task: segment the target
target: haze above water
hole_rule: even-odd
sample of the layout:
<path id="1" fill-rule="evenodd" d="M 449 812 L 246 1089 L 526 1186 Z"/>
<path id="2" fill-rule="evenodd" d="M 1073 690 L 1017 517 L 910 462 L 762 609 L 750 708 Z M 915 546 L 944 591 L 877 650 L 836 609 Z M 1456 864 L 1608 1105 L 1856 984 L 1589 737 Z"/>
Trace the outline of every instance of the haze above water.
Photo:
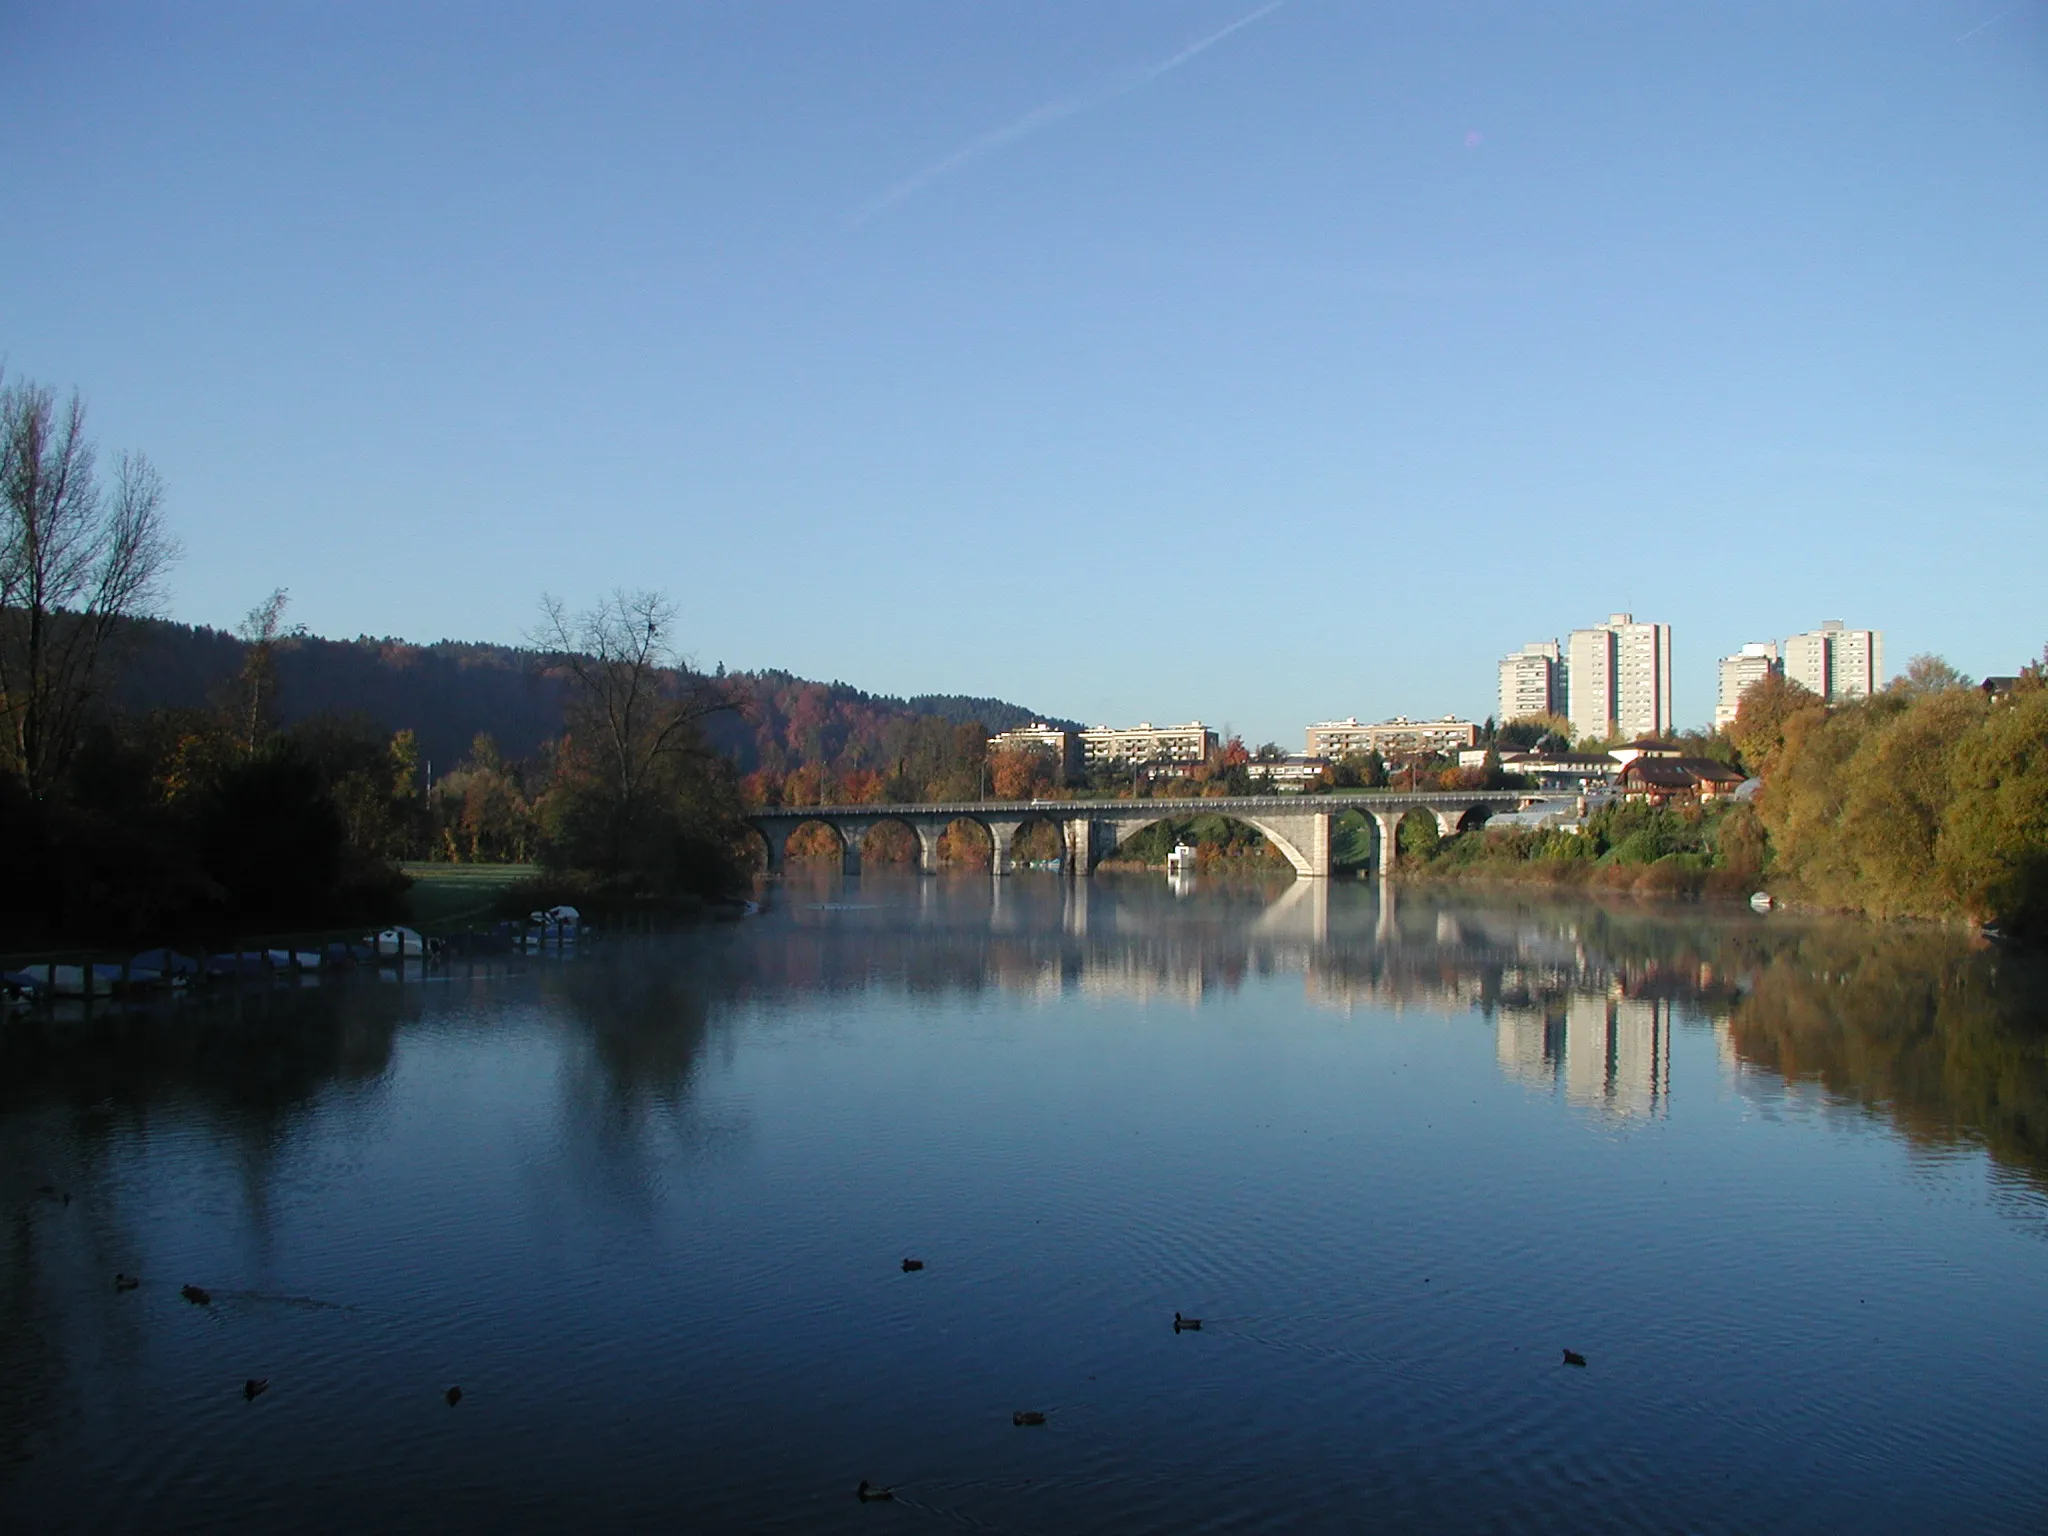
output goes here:
<path id="1" fill-rule="evenodd" d="M 739 1528 L 761 1530 L 2040 1530 L 2048 1520 L 2039 1449 L 2048 1439 L 2048 1076 L 2040 969 L 1939 932 L 1821 924 L 1739 911 L 1387 898 L 1352 883 L 1172 889 L 1155 879 L 886 880 L 780 886 L 762 918 L 675 937 L 618 938 L 586 957 L 198 998 L 160 1012 L 11 1032 L 0 1104 L 0 1509 L 13 1529 Z M 856 1504 L 860 1477 L 898 1486 L 896 1504 Z"/>

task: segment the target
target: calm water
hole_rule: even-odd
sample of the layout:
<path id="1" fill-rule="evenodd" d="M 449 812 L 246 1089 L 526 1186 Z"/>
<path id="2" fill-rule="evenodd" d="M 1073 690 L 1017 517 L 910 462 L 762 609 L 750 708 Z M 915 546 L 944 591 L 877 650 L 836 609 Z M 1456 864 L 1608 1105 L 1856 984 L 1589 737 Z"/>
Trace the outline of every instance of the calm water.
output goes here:
<path id="1" fill-rule="evenodd" d="M 611 1530 L 2048 1530 L 2048 1008 L 2039 971 L 1950 937 L 1689 909 L 1379 899 L 1364 885 L 1170 890 L 1162 879 L 792 883 L 759 920 L 512 967 L 245 993 L 15 1037 L 0 1057 L 0 1515 L 15 1529 Z M 855 1503 L 860 1477 L 898 1486 L 896 1505 Z"/>

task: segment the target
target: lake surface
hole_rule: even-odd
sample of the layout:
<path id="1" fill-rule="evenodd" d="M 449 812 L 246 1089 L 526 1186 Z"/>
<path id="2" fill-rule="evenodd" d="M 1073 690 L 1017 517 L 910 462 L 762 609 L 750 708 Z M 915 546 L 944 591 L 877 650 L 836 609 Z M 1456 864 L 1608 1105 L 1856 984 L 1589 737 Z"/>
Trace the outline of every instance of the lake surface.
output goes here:
<path id="1" fill-rule="evenodd" d="M 1381 895 L 1359 883 L 1171 888 L 1160 878 L 790 881 L 759 918 L 674 937 L 619 937 L 585 955 L 226 992 L 136 1014 L 8 1030 L 0 1116 L 0 1517 L 13 1529 L 1005 1531 L 2042 1531 L 2048 1520 L 2048 995 L 2040 968 L 1937 931 L 1837 925 L 1717 909 Z M 897 1486 L 895 1504 L 857 1504 L 859 1478 Z"/>

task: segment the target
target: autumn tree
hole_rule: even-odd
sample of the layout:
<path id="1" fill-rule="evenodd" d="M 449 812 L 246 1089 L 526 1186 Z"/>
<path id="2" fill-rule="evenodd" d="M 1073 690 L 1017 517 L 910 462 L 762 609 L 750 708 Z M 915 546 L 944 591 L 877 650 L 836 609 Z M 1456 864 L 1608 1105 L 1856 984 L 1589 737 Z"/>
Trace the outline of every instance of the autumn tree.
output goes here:
<path id="1" fill-rule="evenodd" d="M 1956 689 L 1966 689 L 1974 685 L 1971 679 L 1938 654 L 1922 653 L 1911 658 L 1905 671 L 1889 685 L 1889 690 L 1910 697 L 1919 697 Z"/>
<path id="2" fill-rule="evenodd" d="M 1940 835 L 1940 873 L 1949 894 L 1973 919 L 2004 922 L 2037 938 L 2048 935 L 2048 691 L 2037 674 L 2009 701 L 1987 710 L 1982 724 L 1958 745 L 1950 775 L 1954 793 L 1943 814 Z"/>
<path id="3" fill-rule="evenodd" d="M 1042 797 L 1058 783 L 1058 765 L 1051 751 L 1043 746 L 1012 747 L 987 756 L 990 789 L 996 798 L 1006 800 L 1027 800 Z"/>
<path id="4" fill-rule="evenodd" d="M 1784 747 L 1789 723 L 1797 716 L 1824 712 L 1823 701 L 1810 690 L 1774 671 L 1749 686 L 1741 696 L 1736 717 L 1727 732 L 1747 772 L 1765 777 Z"/>
<path id="5" fill-rule="evenodd" d="M 6 767 L 34 800 L 49 796 L 75 758 L 88 715 L 104 693 L 113 641 L 124 620 L 148 611 L 156 599 L 159 580 L 178 553 L 163 520 L 161 480 L 147 459 L 137 453 L 117 457 L 110 490 L 99 483 L 96 448 L 85 432 L 85 411 L 77 394 L 61 407 L 50 390 L 25 381 L 0 388 L 0 706 Z"/>

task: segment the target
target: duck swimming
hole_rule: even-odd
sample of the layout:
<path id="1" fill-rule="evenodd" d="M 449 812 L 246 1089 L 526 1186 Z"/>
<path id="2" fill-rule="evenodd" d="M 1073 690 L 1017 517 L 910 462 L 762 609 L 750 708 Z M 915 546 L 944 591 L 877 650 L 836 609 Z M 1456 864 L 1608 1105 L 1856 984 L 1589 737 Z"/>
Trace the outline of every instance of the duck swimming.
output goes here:
<path id="1" fill-rule="evenodd" d="M 114 1286 L 117 1291 L 128 1291 L 138 1288 L 140 1284 L 140 1278 L 118 1272 L 114 1278 Z"/>
<path id="2" fill-rule="evenodd" d="M 269 1383 L 267 1378 L 252 1378 L 246 1380 L 243 1388 L 245 1400 L 252 1401 L 268 1389 Z"/>
<path id="3" fill-rule="evenodd" d="M 919 1271 L 925 1268 L 925 1264 L 923 1260 L 905 1257 L 901 1263 L 902 1271 L 906 1273 Z"/>
<path id="4" fill-rule="evenodd" d="M 1562 1363 L 1567 1366 L 1583 1368 L 1587 1366 L 1587 1359 L 1582 1355 L 1569 1349 L 1564 1349 Z"/>
<path id="5" fill-rule="evenodd" d="M 188 1284 L 181 1287 L 181 1295 L 189 1302 L 195 1305 L 203 1306 L 210 1305 L 211 1299 L 210 1293 L 205 1289 L 195 1285 Z"/>
<path id="6" fill-rule="evenodd" d="M 1176 1310 L 1173 1326 L 1176 1333 L 1183 1331 L 1200 1331 L 1204 1325 L 1201 1319 L 1184 1317 Z"/>
<path id="7" fill-rule="evenodd" d="M 444 1394 L 446 1403 L 452 1408 L 457 1405 L 463 1396 L 463 1392 L 459 1385 L 451 1385 Z"/>
<path id="8" fill-rule="evenodd" d="M 1013 1412 L 1013 1425 L 1020 1427 L 1029 1426 L 1041 1426 L 1047 1422 L 1047 1415 L 1041 1411 L 1020 1410 Z"/>
<path id="9" fill-rule="evenodd" d="M 862 1502 L 894 1500 L 895 1496 L 894 1489 L 889 1487 L 879 1487 L 870 1484 L 866 1479 L 862 1479 L 857 1486 L 857 1499 Z"/>

